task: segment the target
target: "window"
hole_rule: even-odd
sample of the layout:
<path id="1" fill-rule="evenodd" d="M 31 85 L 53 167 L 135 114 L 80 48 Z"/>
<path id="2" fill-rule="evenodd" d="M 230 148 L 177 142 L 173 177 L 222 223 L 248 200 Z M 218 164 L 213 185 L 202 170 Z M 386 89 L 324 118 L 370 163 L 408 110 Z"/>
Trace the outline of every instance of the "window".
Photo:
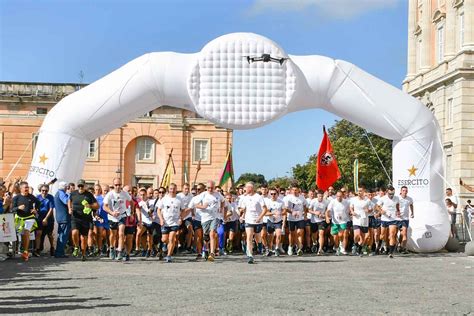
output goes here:
<path id="1" fill-rule="evenodd" d="M 444 57 L 444 26 L 442 25 L 440 25 L 437 30 L 437 59 L 438 63 L 441 63 L 443 61 Z"/>
<path id="2" fill-rule="evenodd" d="M 38 107 L 36 111 L 37 115 L 46 115 L 47 113 L 47 108 Z"/>
<path id="3" fill-rule="evenodd" d="M 449 153 L 446 155 L 445 176 L 447 182 L 450 183 L 452 179 L 452 154 L 450 150 Z"/>
<path id="4" fill-rule="evenodd" d="M 194 139 L 193 142 L 193 162 L 196 163 L 200 161 L 205 162 L 209 162 L 209 152 L 210 154 L 209 145 L 209 139 Z"/>
<path id="5" fill-rule="evenodd" d="M 453 100 L 454 99 L 450 98 L 447 100 L 446 109 L 446 121 L 447 127 L 451 127 L 454 121 L 453 104 Z"/>
<path id="6" fill-rule="evenodd" d="M 155 140 L 150 137 L 141 137 L 137 139 L 136 152 L 136 161 L 153 162 L 155 158 Z"/>
<path id="7" fill-rule="evenodd" d="M 464 13 L 460 13 L 459 16 L 458 22 L 459 32 L 459 49 L 462 49 L 464 41 Z"/>
<path id="8" fill-rule="evenodd" d="M 90 141 L 88 149 L 87 158 L 91 160 L 98 159 L 99 141 L 99 139 L 94 139 L 96 140 Z"/>

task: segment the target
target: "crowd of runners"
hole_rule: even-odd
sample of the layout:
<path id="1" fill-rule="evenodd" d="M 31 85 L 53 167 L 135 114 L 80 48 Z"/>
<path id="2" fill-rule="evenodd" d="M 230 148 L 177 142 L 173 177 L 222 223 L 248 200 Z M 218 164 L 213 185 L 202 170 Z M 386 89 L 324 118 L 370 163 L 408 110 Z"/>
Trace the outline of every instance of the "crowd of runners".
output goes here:
<path id="1" fill-rule="evenodd" d="M 416 210 L 405 186 L 397 193 L 393 187 L 370 190 L 360 187 L 356 193 L 342 188 L 336 191 L 332 186 L 326 191 L 314 191 L 302 192 L 296 184 L 290 188 L 268 187 L 264 185 L 257 188 L 251 181 L 227 192 L 210 180 L 206 184 L 200 183 L 192 188 L 186 183 L 180 189 L 173 183 L 167 188 L 138 188 L 127 185 L 123 186 L 120 178 L 115 178 L 111 185 L 96 184 L 90 188 L 83 179 L 75 183 L 60 182 L 54 196 L 50 194 L 48 185 L 41 185 L 37 197 L 29 193 L 33 190 L 25 181 L 17 183 L 10 188 L 0 187 L 2 211 L 15 213 L 15 224 L 21 240 L 17 250 L 25 262 L 32 256 L 40 256 L 46 237 L 52 246 L 49 254 L 57 258 L 78 257 L 85 261 L 92 256 L 128 261 L 131 257 L 158 258 L 171 263 L 176 254 L 194 255 L 197 261 L 202 260 L 213 262 L 217 256 L 222 257 L 237 253 L 244 253 L 249 263 L 253 263 L 255 256 L 350 255 L 360 256 L 386 255 L 392 259 L 395 253 L 407 254 L 407 230 Z M 446 202 L 452 207 L 457 207 L 457 201 L 448 188 Z M 35 241 L 30 243 L 30 235 L 35 232 Z"/>

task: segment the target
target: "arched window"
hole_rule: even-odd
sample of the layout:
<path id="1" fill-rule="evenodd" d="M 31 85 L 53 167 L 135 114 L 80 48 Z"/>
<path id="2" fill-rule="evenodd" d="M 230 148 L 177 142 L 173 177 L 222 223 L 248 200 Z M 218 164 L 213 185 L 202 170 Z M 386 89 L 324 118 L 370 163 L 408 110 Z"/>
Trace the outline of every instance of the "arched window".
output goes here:
<path id="1" fill-rule="evenodd" d="M 136 161 L 141 162 L 139 161 L 148 162 L 154 162 L 155 158 L 155 141 L 153 138 L 149 137 L 140 137 L 137 139 L 136 146 Z"/>

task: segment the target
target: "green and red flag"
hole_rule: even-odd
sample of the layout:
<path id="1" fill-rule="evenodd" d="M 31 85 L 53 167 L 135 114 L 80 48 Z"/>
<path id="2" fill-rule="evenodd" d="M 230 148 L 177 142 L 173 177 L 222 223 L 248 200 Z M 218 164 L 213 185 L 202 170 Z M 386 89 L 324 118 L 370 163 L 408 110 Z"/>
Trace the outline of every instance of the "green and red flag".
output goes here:
<path id="1" fill-rule="evenodd" d="M 228 154 L 224 167 L 219 180 L 219 186 L 223 186 L 229 179 L 229 177 L 233 186 L 234 180 L 233 164 L 232 157 L 232 147 L 231 147 Z"/>

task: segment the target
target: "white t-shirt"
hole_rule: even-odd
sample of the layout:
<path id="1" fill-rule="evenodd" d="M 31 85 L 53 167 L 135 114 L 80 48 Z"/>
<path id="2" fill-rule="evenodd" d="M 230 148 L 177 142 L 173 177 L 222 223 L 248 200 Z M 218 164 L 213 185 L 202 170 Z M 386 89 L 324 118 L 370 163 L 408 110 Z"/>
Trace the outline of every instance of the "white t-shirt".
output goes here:
<path id="1" fill-rule="evenodd" d="M 147 199 L 148 208 L 151 210 L 153 210 L 153 217 L 152 221 L 155 223 L 160 224 L 160 221 L 157 212 L 157 207 L 159 200 L 155 199 L 149 199 L 148 201 Z"/>
<path id="2" fill-rule="evenodd" d="M 194 219 L 194 220 L 199 221 L 201 221 L 201 210 L 194 207 L 198 204 L 200 204 L 200 203 L 202 199 L 200 195 L 195 195 L 197 196 L 192 197 L 187 207 L 190 208 L 195 211 L 194 214 L 195 214 Z"/>
<path id="3" fill-rule="evenodd" d="M 376 202 L 375 198 L 372 198 L 369 202 L 369 212 L 368 216 L 370 217 L 371 216 L 375 216 L 376 211 L 376 207 L 377 201 Z"/>
<path id="4" fill-rule="evenodd" d="M 397 196 L 395 196 L 391 199 L 386 195 L 378 200 L 377 205 L 381 206 L 382 210 L 383 210 L 387 213 L 381 215 L 381 220 L 384 221 L 392 221 L 396 220 L 396 214 L 397 208 L 396 210 L 396 205 L 399 204 L 399 200 Z"/>
<path id="5" fill-rule="evenodd" d="M 268 221 L 275 223 L 278 223 L 282 221 L 282 214 L 284 206 L 283 200 L 279 199 L 273 201 L 271 198 L 266 205 L 268 210 L 272 213 L 272 214 L 273 215 L 268 217 Z"/>
<path id="6" fill-rule="evenodd" d="M 304 208 L 307 206 L 305 198 L 301 195 L 297 196 L 290 194 L 291 195 L 287 195 L 283 201 L 286 209 L 288 210 L 287 216 L 287 220 L 290 221 L 299 221 L 304 220 Z"/>
<path id="7" fill-rule="evenodd" d="M 263 222 L 256 221 L 262 212 L 265 204 L 263 197 L 256 193 L 252 195 L 248 194 L 242 197 L 240 203 L 240 207 L 245 209 L 245 222 L 248 224 L 259 224 Z"/>
<path id="8" fill-rule="evenodd" d="M 231 213 L 231 215 L 227 217 L 226 223 L 227 222 L 232 222 L 238 220 L 240 216 L 239 213 L 237 205 L 235 202 L 228 202 L 226 199 L 225 201 L 225 208 L 226 212 Z"/>
<path id="9" fill-rule="evenodd" d="M 200 201 L 196 204 L 208 204 L 207 208 L 203 209 L 196 208 L 200 211 L 201 219 L 202 223 L 218 218 L 218 212 L 219 214 L 221 209 L 221 205 L 223 198 L 221 194 L 217 192 L 210 193 L 206 191 L 198 195 Z"/>
<path id="10" fill-rule="evenodd" d="M 311 204 L 311 203 L 313 199 L 309 198 L 304 199 L 306 200 L 306 204 L 309 209 Z M 306 216 L 306 219 L 311 220 L 311 219 L 313 216 L 314 215 L 308 212 Z"/>
<path id="11" fill-rule="evenodd" d="M 444 201 L 447 199 L 450 199 L 452 203 L 457 205 L 458 206 L 459 206 L 459 204 L 457 196 L 453 195 L 449 196 L 445 196 Z M 455 207 L 455 211 L 457 208 L 457 207 Z"/>
<path id="12" fill-rule="evenodd" d="M 332 220 L 333 224 L 344 224 L 350 221 L 349 213 L 349 203 L 343 199 L 341 203 L 336 199 L 334 199 L 329 203 L 328 207 Z"/>
<path id="13" fill-rule="evenodd" d="M 311 221 L 313 223 L 320 223 L 324 221 L 325 221 L 325 213 L 329 202 L 323 199 L 320 203 L 317 198 L 315 198 L 311 201 L 310 208 L 313 211 L 317 211 L 321 212 L 321 216 L 319 216 L 312 214 Z"/>
<path id="14" fill-rule="evenodd" d="M 150 209 L 148 202 L 148 201 L 139 200 L 138 205 L 140 209 L 141 215 L 141 219 L 144 224 L 151 225 L 152 221 L 152 217 L 149 212 L 152 211 L 153 211 L 153 204 Z"/>
<path id="15" fill-rule="evenodd" d="M 270 203 L 271 199 L 272 198 L 266 197 L 263 196 L 264 202 L 268 209 L 268 203 Z M 264 216 L 263 219 L 263 223 L 267 223 L 269 219 L 269 216 Z"/>
<path id="16" fill-rule="evenodd" d="M 371 203 L 368 199 L 361 199 L 358 197 L 354 197 L 356 198 L 351 199 L 350 206 L 353 207 L 354 213 L 353 218 L 352 216 L 353 225 L 365 227 L 369 227 L 368 215 L 365 210 L 368 210 Z"/>
<path id="17" fill-rule="evenodd" d="M 113 222 L 117 222 L 121 219 L 127 216 L 127 212 L 129 207 L 130 207 L 131 197 L 128 193 L 122 190 L 118 193 L 111 189 L 106 195 L 103 200 L 103 204 L 107 204 L 112 211 L 117 211 L 121 214 L 117 217 L 115 217 L 109 214 L 108 215 L 108 220 Z"/>
<path id="18" fill-rule="evenodd" d="M 189 192 L 186 196 L 183 192 L 181 192 L 177 194 L 177 196 L 182 202 L 185 207 L 186 208 L 187 208 L 190 202 L 193 197 L 194 196 L 190 193 Z M 192 217 L 191 211 L 190 213 L 188 213 L 184 219 L 188 219 L 188 218 Z"/>
<path id="19" fill-rule="evenodd" d="M 157 204 L 157 208 L 160 209 L 164 220 L 163 226 L 169 227 L 174 226 L 178 226 L 181 212 L 185 207 L 182 202 L 178 197 L 172 197 L 168 194 L 161 199 Z"/>
<path id="20" fill-rule="evenodd" d="M 399 202 L 400 216 L 395 219 L 398 220 L 409 220 L 410 209 L 410 205 L 413 205 L 413 200 L 411 197 L 407 196 L 404 198 L 400 196 L 399 197 Z"/>

